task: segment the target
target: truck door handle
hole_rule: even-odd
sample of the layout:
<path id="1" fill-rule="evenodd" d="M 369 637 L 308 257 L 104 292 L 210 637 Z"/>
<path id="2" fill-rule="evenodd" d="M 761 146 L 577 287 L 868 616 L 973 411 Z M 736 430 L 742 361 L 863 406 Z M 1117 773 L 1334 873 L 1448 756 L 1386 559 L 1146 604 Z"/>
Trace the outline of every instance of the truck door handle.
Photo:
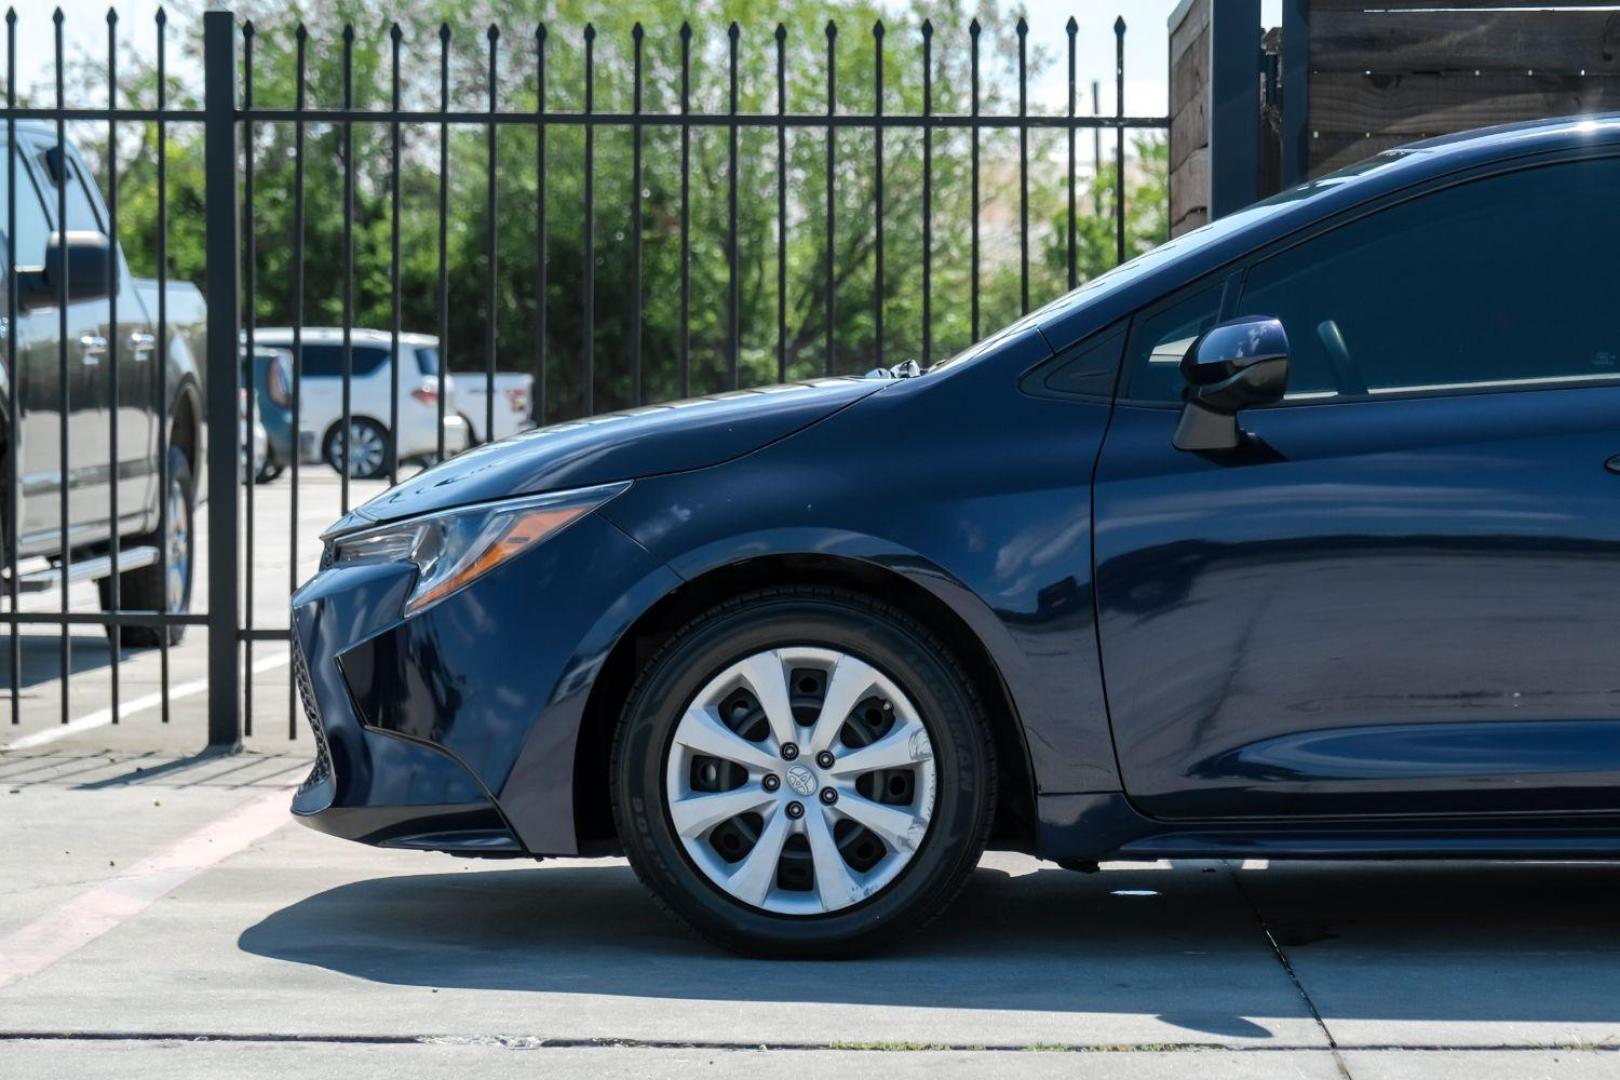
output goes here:
<path id="1" fill-rule="evenodd" d="M 108 342 L 106 337 L 100 335 L 84 334 L 79 339 L 79 344 L 81 348 L 80 358 L 83 365 L 90 366 L 99 364 L 102 356 L 106 353 Z"/>
<path id="2" fill-rule="evenodd" d="M 1605 463 L 1605 468 L 1612 473 L 1620 474 L 1620 453 L 1608 459 Z"/>
<path id="3" fill-rule="evenodd" d="M 151 333 L 137 332 L 132 332 L 128 339 L 128 345 L 133 353 L 133 360 L 137 362 L 144 362 L 150 360 L 155 342 L 155 338 Z"/>

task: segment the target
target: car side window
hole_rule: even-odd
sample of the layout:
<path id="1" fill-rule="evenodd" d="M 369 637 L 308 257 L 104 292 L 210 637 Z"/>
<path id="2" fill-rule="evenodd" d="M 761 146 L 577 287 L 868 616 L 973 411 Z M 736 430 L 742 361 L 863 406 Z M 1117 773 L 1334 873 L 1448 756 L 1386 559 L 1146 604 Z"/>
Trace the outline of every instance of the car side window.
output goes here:
<path id="1" fill-rule="evenodd" d="M 302 346 L 302 359 L 301 372 L 303 376 L 321 378 L 342 376 L 343 350 L 341 344 L 307 343 Z M 372 374 L 387 363 L 389 355 L 388 349 L 355 345 L 351 345 L 351 370 L 354 377 L 360 377 Z"/>
<path id="2" fill-rule="evenodd" d="M 1539 166 L 1468 182 L 1400 203 L 1329 231 L 1252 266 L 1246 278 L 1236 313 L 1272 315 L 1282 321 L 1290 344 L 1289 398 L 1357 397 L 1390 393 L 1480 390 L 1620 378 L 1620 319 L 1614 308 L 1616 252 L 1620 250 L 1620 215 L 1614 214 L 1614 192 L 1620 189 L 1620 160 L 1608 159 Z"/>
<path id="3" fill-rule="evenodd" d="M 1184 383 L 1178 368 L 1182 357 L 1195 339 L 1219 320 L 1224 286 L 1224 278 L 1193 286 L 1190 291 L 1138 316 L 1132 327 L 1127 354 L 1126 379 L 1119 396 L 1122 400 L 1140 402 L 1180 402 Z"/>
<path id="4" fill-rule="evenodd" d="M 18 267 L 43 267 L 49 227 L 39 193 L 20 153 L 16 158 L 16 172 L 17 176 L 15 258 Z M 0 235 L 3 235 L 8 194 L 5 162 L 0 159 Z"/>
<path id="5" fill-rule="evenodd" d="M 1122 322 L 1089 336 L 1078 344 L 1067 349 L 1025 376 L 1020 386 L 1025 392 L 1043 396 L 1110 398 L 1113 393 L 1125 340 L 1126 325 Z"/>
<path id="6" fill-rule="evenodd" d="M 88 178 L 84 175 L 80 164 L 71 154 L 61 155 L 56 145 L 52 144 L 41 149 L 38 155 L 38 165 L 42 176 L 48 179 L 53 188 L 46 193 L 51 212 L 55 216 L 57 195 L 53 185 L 65 183 L 66 228 L 71 231 L 106 232 L 87 186 Z"/>

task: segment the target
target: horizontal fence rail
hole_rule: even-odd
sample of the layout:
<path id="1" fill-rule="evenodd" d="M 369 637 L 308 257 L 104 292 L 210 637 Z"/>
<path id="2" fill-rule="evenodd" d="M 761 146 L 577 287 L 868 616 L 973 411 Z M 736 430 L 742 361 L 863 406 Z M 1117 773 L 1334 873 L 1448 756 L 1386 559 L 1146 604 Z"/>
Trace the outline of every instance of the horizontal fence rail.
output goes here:
<path id="1" fill-rule="evenodd" d="M 436 407 L 436 457 L 452 454 L 453 360 L 483 385 L 482 437 L 497 429 L 497 361 L 527 363 L 533 384 L 523 405 L 537 422 L 793 377 L 885 367 L 904 348 L 925 366 L 986 332 L 988 282 L 1026 313 L 1050 287 L 1033 281 L 1033 261 L 1067 289 L 1130 253 L 1126 133 L 1166 130 L 1168 116 L 1125 114 L 1125 19 L 1112 22 L 1114 113 L 1101 114 L 1098 80 L 1083 111 L 1076 19 L 1063 26 L 1064 109 L 1056 114 L 1030 111 L 1032 41 L 1024 18 L 993 43 L 977 18 L 945 42 L 932 20 L 892 33 L 881 20 L 850 34 L 831 21 L 801 42 L 784 24 L 750 37 L 736 22 L 709 36 L 687 23 L 657 41 L 640 22 L 610 42 L 588 22 L 567 46 L 543 22 L 509 37 L 493 25 L 476 36 L 478 109 L 452 91 L 452 71 L 469 68 L 469 35 L 444 24 L 425 41 L 429 70 L 405 75 L 406 29 L 393 22 L 380 46 L 345 24 L 335 36 L 335 66 L 303 23 L 271 29 L 216 9 L 203 15 L 202 98 L 174 103 L 168 19 L 162 10 L 133 55 L 152 70 L 155 97 L 147 104 L 120 90 L 118 14 L 107 13 L 104 104 L 67 105 L 63 13 L 54 14 L 55 82 L 50 104 L 18 99 L 17 13 L 7 13 L 5 135 L 15 149 L 21 124 L 67 161 L 69 126 L 95 125 L 106 144 L 99 161 L 112 286 L 105 303 L 107 474 L 121 475 L 120 419 L 133 395 L 152 411 L 158 569 L 166 581 L 181 555 L 170 541 L 178 512 L 196 535 L 190 508 L 170 506 L 171 449 L 207 480 L 207 608 L 128 609 L 115 573 L 98 612 L 69 610 L 74 559 L 107 555 L 116 566 L 129 543 L 116 526 L 99 546 L 48 553 L 62 594 L 56 611 L 23 611 L 19 596 L 19 428 L 8 423 L 6 520 L 12 724 L 22 722 L 22 627 L 57 627 L 61 722 L 70 722 L 71 627 L 157 628 L 163 722 L 169 721 L 170 629 L 206 629 L 210 744 L 228 749 L 253 732 L 255 646 L 282 648 L 290 628 L 258 623 L 253 597 L 265 583 L 299 584 L 301 461 L 310 375 L 309 313 L 337 321 L 336 512 L 348 512 L 361 438 L 355 389 L 358 332 L 381 331 L 387 344 L 386 479 L 401 478 L 401 404 L 410 393 Z M 203 143 L 202 291 L 207 301 L 207 343 L 192 384 L 171 385 L 171 182 L 172 126 Z M 287 568 L 263 561 L 256 484 L 239 482 L 259 411 L 258 359 L 270 321 L 291 331 L 272 346 L 286 357 L 291 436 Z M 157 285 L 151 318 L 158 353 L 133 386 L 121 384 L 120 235 L 136 205 Z M 19 327 L 18 222 L 19 154 L 6 162 L 7 326 Z M 119 191 L 138 164 L 119 155 L 130 128 L 154 141 L 150 182 L 156 206 Z M 71 416 L 69 299 L 63 284 L 56 315 L 57 415 Z M 436 332 L 434 370 L 401 367 L 409 331 Z M 120 720 L 120 648 L 110 650 L 111 720 Z M 69 485 L 57 482 L 59 536 L 72 535 Z M 1016 244 L 1016 269 L 987 272 L 989 252 Z M 33 406 L 8 379 L 8 417 L 21 418 Z M 55 184 L 53 221 L 69 221 L 67 180 Z M 58 424 L 58 469 L 75 459 L 66 422 Z M 180 429 L 180 409 L 197 409 L 210 437 Z M 297 738 L 299 708 L 288 687 L 287 737 Z M 1090 133 L 1089 199 L 1077 141 Z M 7 371 L 19 371 L 16 332 L 5 339 Z M 939 305 L 942 272 L 953 274 L 952 305 Z M 986 208 L 1002 197 L 1016 209 L 987 221 Z M 965 309 L 960 328 L 941 340 L 939 325 Z M 693 107 L 702 90 L 718 93 L 719 108 Z M 417 228 L 420 207 L 433 206 L 431 230 Z M 469 232 L 452 207 L 477 208 Z M 119 521 L 118 482 L 110 483 L 111 520 Z M 467 176 L 482 181 L 481 201 L 467 193 Z M 455 335 L 473 318 L 480 340 Z M 404 283 L 432 283 L 427 300 Z"/>

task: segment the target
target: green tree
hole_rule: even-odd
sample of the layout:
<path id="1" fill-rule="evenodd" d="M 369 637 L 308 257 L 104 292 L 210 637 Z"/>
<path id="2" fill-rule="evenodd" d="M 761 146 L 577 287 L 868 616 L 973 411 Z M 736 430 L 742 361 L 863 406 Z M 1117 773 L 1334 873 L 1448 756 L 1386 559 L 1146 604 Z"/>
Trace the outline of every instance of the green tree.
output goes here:
<path id="1" fill-rule="evenodd" d="M 857 371 L 923 354 L 923 132 L 891 127 L 883 132 L 883 281 L 875 281 L 877 164 L 871 128 L 835 129 L 833 356 L 826 355 L 827 128 L 789 128 L 782 162 L 774 126 L 742 126 L 737 135 L 738 380 L 748 386 L 778 378 L 777 176 L 786 178 L 786 376 Z M 445 346 L 452 368 L 482 370 L 486 326 L 493 317 L 501 370 L 537 370 L 538 128 L 502 123 L 496 132 L 494 229 L 488 211 L 488 132 L 483 125 L 450 125 L 442 176 L 437 122 L 402 124 L 398 167 L 402 321 L 406 330 L 437 331 L 441 183 L 444 193 L 448 323 Z M 828 21 L 837 20 L 837 111 L 871 114 L 876 96 L 878 5 L 868 2 L 698 0 L 652 12 L 642 25 L 643 111 L 679 112 L 681 23 L 690 23 L 691 111 L 714 114 L 729 108 L 729 25 L 737 25 L 738 112 L 777 111 L 777 23 L 783 27 L 785 109 L 792 114 L 826 110 Z M 597 129 L 588 171 L 581 125 L 546 127 L 546 420 L 584 410 L 585 186 L 594 197 L 594 408 L 633 404 L 632 129 L 626 124 Z M 546 108 L 564 112 L 584 109 L 584 25 L 594 18 L 592 109 L 631 112 L 635 18 L 621 6 L 593 7 L 583 1 L 448 0 L 399 17 L 401 102 L 407 110 L 440 108 L 440 24 L 448 28 L 449 109 L 488 109 L 490 26 L 498 26 L 496 96 L 502 111 L 536 110 L 536 27 L 546 23 Z M 1023 311 L 1019 219 L 1019 144 L 1015 131 L 981 131 L 980 206 L 972 205 L 969 130 L 937 127 L 932 136 L 930 359 L 940 359 L 972 342 L 971 221 L 980 219 L 980 334 L 1014 319 Z M 339 0 L 314 11 L 256 1 L 239 10 L 252 24 L 253 102 L 258 107 L 290 109 L 297 101 L 298 25 L 307 25 L 305 106 L 322 110 L 343 104 L 343 26 L 352 24 L 352 100 L 357 109 L 386 108 L 391 99 L 391 7 L 378 0 Z M 899 115 L 923 111 L 922 23 L 931 19 L 933 108 L 938 114 L 970 111 L 970 21 L 981 24 L 980 110 L 1003 114 L 1017 107 L 1017 45 L 1012 19 L 988 2 L 915 3 L 903 18 L 888 18 L 882 40 L 883 111 Z M 642 128 L 642 400 L 670 399 L 682 390 L 680 129 L 666 123 Z M 730 386 L 729 128 L 700 123 L 690 133 L 689 391 L 698 394 Z M 286 324 L 294 315 L 295 125 L 260 121 L 251 126 L 256 287 L 252 307 L 259 325 Z M 306 324 L 342 321 L 344 138 L 340 125 L 312 122 L 305 130 L 303 303 Z M 390 325 L 393 162 L 388 124 L 352 123 L 355 325 Z M 1037 306 L 1068 288 L 1066 136 L 1058 130 L 1032 130 L 1028 141 L 1029 303 Z M 170 124 L 166 151 L 170 273 L 203 283 L 202 144 L 198 125 Z M 134 125 L 118 151 L 121 233 L 136 273 L 156 273 L 156 125 Z M 1164 236 L 1164 143 L 1139 137 L 1127 167 L 1128 250 L 1135 254 Z M 1112 166 L 1099 175 L 1107 214 L 1092 218 L 1089 184 L 1080 193 L 1077 262 L 1082 281 L 1114 264 Z M 121 60 L 124 101 L 150 105 L 157 86 L 149 55 Z M 494 311 L 484 297 L 491 239 L 496 266 Z M 1050 62 L 1045 49 L 1030 48 L 1031 80 Z M 195 106 L 186 88 L 171 81 L 169 101 Z M 873 303 L 882 296 L 881 349 Z"/>

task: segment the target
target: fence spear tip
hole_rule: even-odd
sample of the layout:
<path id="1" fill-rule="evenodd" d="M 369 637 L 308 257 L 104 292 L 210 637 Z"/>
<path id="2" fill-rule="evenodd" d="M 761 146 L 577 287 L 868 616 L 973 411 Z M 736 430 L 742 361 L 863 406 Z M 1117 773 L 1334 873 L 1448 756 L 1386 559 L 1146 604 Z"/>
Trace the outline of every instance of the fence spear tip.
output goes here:
<path id="1" fill-rule="evenodd" d="M 933 36 L 934 28 L 931 19 L 925 18 L 921 26 L 921 33 L 926 38 Z"/>
<path id="2" fill-rule="evenodd" d="M 643 24 L 638 20 L 633 26 L 631 31 L 633 39 L 640 41 L 644 36 L 644 31 Z"/>
<path id="3" fill-rule="evenodd" d="M 543 46 L 548 36 L 548 32 L 545 22 L 537 23 L 536 32 L 536 40 Z"/>
<path id="4" fill-rule="evenodd" d="M 300 21 L 295 29 L 295 37 L 301 45 L 307 39 L 308 33 L 306 26 Z"/>
<path id="5" fill-rule="evenodd" d="M 788 33 L 785 23 L 779 22 L 776 27 L 774 33 L 775 39 L 780 43 L 786 40 Z"/>
<path id="6" fill-rule="evenodd" d="M 167 21 L 167 16 L 164 8 L 160 6 L 157 11 L 155 18 L 156 23 L 160 27 L 165 25 Z"/>
<path id="7" fill-rule="evenodd" d="M 65 18 L 64 12 L 59 5 L 55 10 L 53 16 L 53 22 L 59 26 L 64 22 Z"/>
<path id="8" fill-rule="evenodd" d="M 116 8 L 112 7 L 109 7 L 106 18 L 109 25 L 116 25 L 118 18 Z"/>
<path id="9" fill-rule="evenodd" d="M 585 25 L 583 35 L 585 40 L 588 42 L 594 41 L 596 35 L 596 31 L 593 23 L 587 22 Z"/>
<path id="10" fill-rule="evenodd" d="M 1077 20 L 1071 15 L 1067 21 L 1066 26 L 1067 33 L 1071 36 L 1076 34 L 1078 27 Z"/>
<path id="11" fill-rule="evenodd" d="M 442 43 L 447 44 L 451 38 L 451 28 L 447 21 L 441 23 L 438 35 Z"/>
<path id="12" fill-rule="evenodd" d="M 495 24 L 491 23 L 486 32 L 487 38 L 492 42 L 496 41 L 500 35 L 499 27 Z"/>
<path id="13" fill-rule="evenodd" d="M 1021 16 L 1015 25 L 1015 32 L 1021 37 L 1027 34 L 1028 30 L 1027 20 Z"/>
<path id="14" fill-rule="evenodd" d="M 1114 25 L 1114 30 L 1117 35 L 1122 35 L 1126 29 L 1126 23 L 1122 15 L 1116 18 Z"/>
<path id="15" fill-rule="evenodd" d="M 345 23 L 342 33 L 342 39 L 347 47 L 353 44 L 355 36 L 355 31 L 352 23 Z"/>
<path id="16" fill-rule="evenodd" d="M 973 18 L 969 24 L 969 32 L 971 36 L 976 37 L 981 33 L 981 24 L 977 18 Z"/>
<path id="17" fill-rule="evenodd" d="M 689 21 L 683 21 L 679 30 L 679 36 L 685 41 L 690 39 L 692 35 L 692 30 Z"/>
<path id="18" fill-rule="evenodd" d="M 879 18 L 874 24 L 872 32 L 874 37 L 880 39 L 883 37 L 886 31 L 883 22 Z"/>
<path id="19" fill-rule="evenodd" d="M 740 37 L 740 26 L 736 21 L 732 21 L 728 27 L 727 33 L 729 38 L 734 42 Z"/>
<path id="20" fill-rule="evenodd" d="M 826 35 L 830 40 L 836 37 L 838 32 L 836 24 L 834 20 L 829 19 L 826 25 L 825 30 Z"/>
<path id="21" fill-rule="evenodd" d="M 402 28 L 396 20 L 391 25 L 389 35 L 392 41 L 397 44 L 402 40 L 403 34 Z"/>

